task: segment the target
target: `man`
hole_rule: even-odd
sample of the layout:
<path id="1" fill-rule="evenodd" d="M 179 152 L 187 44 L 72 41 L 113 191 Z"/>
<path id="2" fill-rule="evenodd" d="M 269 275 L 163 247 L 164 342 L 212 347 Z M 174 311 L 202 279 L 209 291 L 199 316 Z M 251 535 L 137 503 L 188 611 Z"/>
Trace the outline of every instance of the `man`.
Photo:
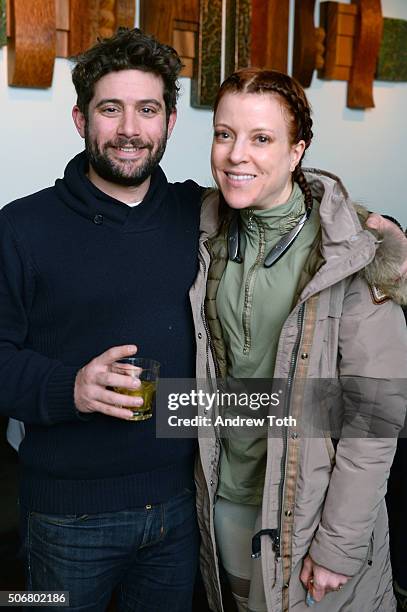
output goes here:
<path id="1" fill-rule="evenodd" d="M 64 177 L 52 187 L 6 206 L 0 212 L 0 411 L 25 422 L 27 434 L 20 448 L 22 479 L 20 498 L 26 535 L 29 588 L 36 590 L 67 590 L 70 595 L 70 608 L 88 612 L 104 610 L 116 586 L 121 610 L 187 612 L 191 606 L 191 593 L 198 555 L 192 476 L 195 448 L 190 440 L 156 440 L 154 421 L 129 422 L 130 408 L 139 404 L 138 398 L 116 394 L 111 387 L 130 385 L 127 379 L 110 371 L 115 360 L 136 353 L 160 361 L 162 377 L 187 378 L 194 377 L 194 337 L 188 293 L 196 275 L 201 188 L 191 181 L 170 186 L 158 165 L 176 120 L 176 94 L 180 60 L 174 51 L 138 31 L 124 31 L 98 44 L 78 58 L 72 77 L 79 97 L 72 116 L 87 150 L 69 162 Z"/>
<path id="2" fill-rule="evenodd" d="M 79 56 L 72 75 L 78 98 L 72 116 L 87 149 L 68 163 L 63 180 L 57 180 L 55 186 L 7 205 L 0 212 L 0 411 L 26 423 L 26 436 L 20 448 L 22 475 L 20 496 L 26 539 L 28 589 L 69 591 L 71 609 L 104 611 L 116 587 L 120 610 L 186 612 L 190 609 L 198 556 L 193 477 L 195 443 L 191 440 L 156 440 L 154 419 L 130 423 L 131 408 L 140 405 L 140 398 L 115 393 L 111 387 L 139 387 L 140 381 L 111 372 L 111 365 L 117 360 L 135 353 L 160 361 L 162 377 L 185 378 L 194 377 L 194 337 L 188 291 L 196 276 L 201 188 L 192 181 L 170 185 L 158 165 L 176 120 L 177 77 L 182 63 L 173 50 L 136 30 L 122 31 Z"/>

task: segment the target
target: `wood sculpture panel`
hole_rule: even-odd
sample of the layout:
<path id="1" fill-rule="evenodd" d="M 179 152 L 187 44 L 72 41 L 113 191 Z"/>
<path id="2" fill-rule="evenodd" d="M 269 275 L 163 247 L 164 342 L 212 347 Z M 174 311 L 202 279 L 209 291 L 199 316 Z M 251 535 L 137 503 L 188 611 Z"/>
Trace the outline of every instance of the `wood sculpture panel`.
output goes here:
<path id="1" fill-rule="evenodd" d="M 388 18 L 384 18 L 383 23 L 383 35 L 378 60 L 376 75 L 376 80 L 395 81 L 407 81 L 407 21 L 399 19 Z"/>
<path id="2" fill-rule="evenodd" d="M 196 52 L 198 32 L 199 28 L 199 0 L 173 0 L 169 2 L 166 0 L 141 0 L 140 7 L 140 23 L 141 29 L 157 38 L 162 42 L 174 47 L 181 57 L 184 67 L 181 76 L 192 77 L 193 73 L 193 65 Z"/>
<path id="3" fill-rule="evenodd" d="M 56 42 L 56 23 L 55 0 L 45 0 L 28 3 L 24 0 L 10 0 L 9 20 L 10 24 L 10 37 L 8 45 L 8 85 L 28 87 L 50 87 L 52 82 Z"/>
<path id="4" fill-rule="evenodd" d="M 191 102 L 193 106 L 210 108 L 213 104 L 221 79 L 222 24 L 222 0 L 201 0 L 199 21 L 200 25 L 197 50 L 197 55 L 194 70 L 194 75 L 191 86 Z"/>
<path id="5" fill-rule="evenodd" d="M 6 0 L 0 0 L 0 47 L 6 44 L 7 44 L 6 20 Z"/>
<path id="6" fill-rule="evenodd" d="M 288 44 L 289 16 L 289 0 L 269 0 L 266 2 L 263 0 L 252 0 L 251 48 L 251 65 L 264 68 L 265 67 L 285 72 L 287 71 Z"/>
<path id="7" fill-rule="evenodd" d="M 320 25 L 325 29 L 325 50 L 324 63 L 318 73 L 318 77 L 326 79 L 349 80 L 351 67 L 353 62 L 353 48 L 356 31 L 358 14 L 358 7 L 353 4 L 347 4 L 329 1 L 320 3 Z"/>
<path id="8" fill-rule="evenodd" d="M 376 66 L 382 36 L 383 26 L 383 20 L 381 10 L 381 0 L 352 0 L 352 4 L 358 4 L 359 12 L 358 27 L 356 33 L 353 52 L 353 60 L 348 88 L 347 102 L 347 106 L 351 108 L 369 108 L 374 107 L 373 94 L 373 85 Z"/>

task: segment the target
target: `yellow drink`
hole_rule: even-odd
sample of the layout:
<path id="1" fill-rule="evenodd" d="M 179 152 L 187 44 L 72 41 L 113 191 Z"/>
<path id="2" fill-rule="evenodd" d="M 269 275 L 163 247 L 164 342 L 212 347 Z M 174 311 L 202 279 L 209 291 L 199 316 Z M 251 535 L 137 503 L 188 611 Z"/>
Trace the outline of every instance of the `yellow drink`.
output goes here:
<path id="1" fill-rule="evenodd" d="M 129 408 L 134 416 L 129 420 L 138 421 L 148 419 L 152 417 L 152 411 L 153 399 L 156 388 L 156 381 L 149 381 L 141 380 L 141 387 L 138 389 L 132 389 L 120 387 L 114 387 L 114 391 L 121 394 L 136 397 L 142 397 L 144 402 L 142 406 L 133 408 Z"/>

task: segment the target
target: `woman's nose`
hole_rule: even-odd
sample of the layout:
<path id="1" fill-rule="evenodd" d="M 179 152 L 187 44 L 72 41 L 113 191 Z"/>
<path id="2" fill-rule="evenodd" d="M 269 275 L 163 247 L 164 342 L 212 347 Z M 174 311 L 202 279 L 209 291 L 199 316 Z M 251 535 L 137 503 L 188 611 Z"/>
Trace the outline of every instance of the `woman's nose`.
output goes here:
<path id="1" fill-rule="evenodd" d="M 229 158 L 232 163 L 237 164 L 247 161 L 248 156 L 247 145 L 244 141 L 237 139 L 233 143 L 230 149 L 229 154 Z"/>

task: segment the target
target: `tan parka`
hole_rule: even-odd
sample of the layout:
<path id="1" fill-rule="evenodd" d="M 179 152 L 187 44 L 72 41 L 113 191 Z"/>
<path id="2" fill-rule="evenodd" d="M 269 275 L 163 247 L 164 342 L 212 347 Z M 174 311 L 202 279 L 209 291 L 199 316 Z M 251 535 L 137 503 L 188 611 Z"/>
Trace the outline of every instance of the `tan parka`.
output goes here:
<path id="1" fill-rule="evenodd" d="M 269 612 L 306 611 L 305 599 L 306 593 L 299 579 L 304 557 L 308 552 L 315 562 L 332 570 L 352 577 L 341 591 L 329 594 L 314 608 L 320 612 L 389 612 L 395 610 L 389 557 L 387 519 L 384 500 L 386 484 L 396 445 L 395 433 L 403 426 L 407 399 L 407 334 L 401 309 L 394 301 L 380 297 L 372 286 L 376 277 L 386 286 L 386 278 L 394 279 L 400 255 L 398 244 L 391 250 L 370 232 L 363 229 L 346 191 L 339 179 L 327 173 L 314 169 L 304 171 L 315 198 L 320 201 L 321 236 L 321 255 L 325 261 L 305 287 L 282 329 L 276 361 L 275 378 L 290 379 L 290 401 L 288 413 L 300 421 L 306 407 L 305 381 L 311 379 L 336 379 L 341 382 L 341 409 L 348 412 L 377 403 L 378 387 L 381 395 L 380 417 L 388 426 L 384 437 L 355 437 L 351 427 L 334 448 L 330 435 L 315 437 L 304 437 L 300 427 L 285 428 L 280 437 L 269 438 L 262 512 L 262 530 L 273 530 L 273 538 L 266 534 L 261 537 L 261 561 L 267 606 Z M 200 455 L 196 470 L 198 516 L 202 535 L 201 568 L 211 609 L 215 612 L 222 611 L 213 517 L 217 488 L 220 440 L 206 431 L 199 439 Z M 206 242 L 216 233 L 218 224 L 218 195 L 213 191 L 203 202 L 200 247 L 200 270 L 190 295 L 196 329 L 197 351 L 197 378 L 201 381 L 216 377 L 213 349 L 204 310 L 205 290 L 211 261 Z M 359 395 L 354 393 L 354 381 L 372 379 Z M 397 297 L 400 302 L 405 288 L 397 287 Z M 320 403 L 311 410 L 324 410 L 324 402 Z"/>

